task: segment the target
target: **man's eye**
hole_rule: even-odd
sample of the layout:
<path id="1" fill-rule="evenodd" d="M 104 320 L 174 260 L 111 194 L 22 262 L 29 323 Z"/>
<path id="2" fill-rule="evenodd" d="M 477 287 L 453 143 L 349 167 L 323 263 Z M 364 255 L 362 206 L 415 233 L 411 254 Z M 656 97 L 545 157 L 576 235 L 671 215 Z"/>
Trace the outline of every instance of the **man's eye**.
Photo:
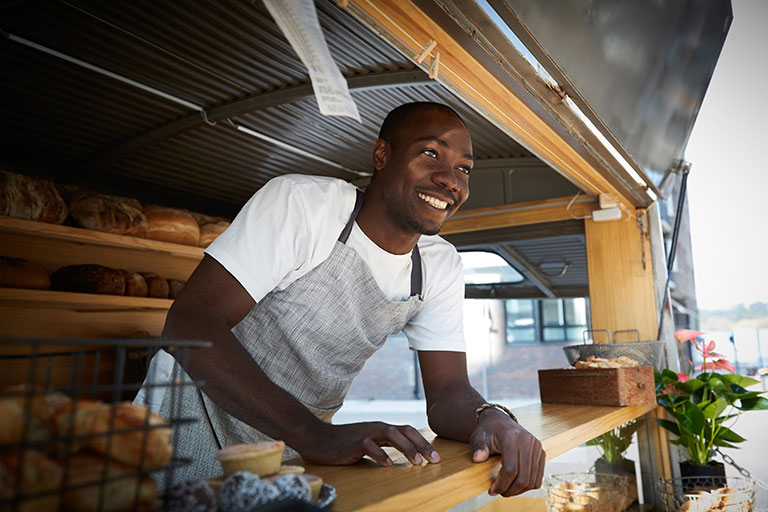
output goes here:
<path id="1" fill-rule="evenodd" d="M 431 149 L 426 149 L 422 151 L 422 153 L 432 158 L 438 158 L 438 156 L 437 152 Z"/>
<path id="2" fill-rule="evenodd" d="M 469 167 L 465 166 L 461 166 L 457 168 L 463 173 L 468 175 L 470 174 L 472 169 Z"/>

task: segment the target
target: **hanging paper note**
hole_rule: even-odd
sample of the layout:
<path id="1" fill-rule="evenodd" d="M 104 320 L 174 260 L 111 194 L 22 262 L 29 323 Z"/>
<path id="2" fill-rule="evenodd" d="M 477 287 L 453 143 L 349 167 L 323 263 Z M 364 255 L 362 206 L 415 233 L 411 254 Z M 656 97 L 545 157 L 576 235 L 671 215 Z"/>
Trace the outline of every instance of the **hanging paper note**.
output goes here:
<path id="1" fill-rule="evenodd" d="M 317 99 L 320 111 L 324 115 L 352 117 L 360 122 L 358 110 L 349 92 L 346 81 L 332 58 L 319 23 L 313 0 L 264 0 L 265 5 L 284 35 L 308 70 L 315 95 Z"/>

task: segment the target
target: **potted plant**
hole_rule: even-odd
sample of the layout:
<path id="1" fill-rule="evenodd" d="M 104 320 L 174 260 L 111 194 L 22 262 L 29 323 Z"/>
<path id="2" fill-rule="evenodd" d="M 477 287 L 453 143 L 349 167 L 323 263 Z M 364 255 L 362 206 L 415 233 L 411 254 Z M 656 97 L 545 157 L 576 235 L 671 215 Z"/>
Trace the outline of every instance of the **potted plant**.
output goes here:
<path id="1" fill-rule="evenodd" d="M 734 366 L 722 355 L 714 352 L 716 345 L 714 341 L 697 343 L 696 338 L 704 333 L 685 329 L 676 331 L 675 337 L 679 344 L 682 369 L 689 371 L 677 372 L 667 369 L 655 372 L 657 403 L 666 410 L 671 419 L 655 419 L 659 424 L 678 437 L 670 442 L 687 449 L 689 459 L 681 464 L 681 476 L 725 476 L 723 464 L 713 461 L 714 450 L 719 447 L 733 448 L 746 440 L 731 429 L 743 411 L 768 409 L 768 400 L 761 396 L 763 392 L 746 390 L 750 386 L 760 383 L 756 380 L 735 374 Z M 683 356 L 683 345 L 688 341 L 703 358 L 703 363 L 694 367 L 692 361 Z"/>
<path id="2" fill-rule="evenodd" d="M 638 419 L 626 423 L 610 431 L 587 442 L 587 446 L 597 446 L 601 451 L 601 456 L 595 462 L 595 471 L 599 473 L 627 474 L 634 478 L 635 472 L 634 461 L 628 460 L 624 456 L 631 443 L 633 434 L 639 429 L 642 424 L 642 420 Z"/>

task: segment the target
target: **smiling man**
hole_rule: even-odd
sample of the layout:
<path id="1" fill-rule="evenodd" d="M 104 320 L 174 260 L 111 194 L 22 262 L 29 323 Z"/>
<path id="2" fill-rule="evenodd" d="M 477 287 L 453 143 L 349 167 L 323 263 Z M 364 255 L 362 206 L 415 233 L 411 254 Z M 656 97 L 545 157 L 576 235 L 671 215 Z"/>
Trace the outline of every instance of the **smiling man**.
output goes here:
<path id="1" fill-rule="evenodd" d="M 381 446 L 393 446 L 415 464 L 440 462 L 440 456 L 415 428 L 374 422 L 334 425 L 329 422 L 367 359 L 384 343 L 388 335 L 403 331 L 419 357 L 430 426 L 439 435 L 471 443 L 476 463 L 501 453 L 502 469 L 490 488 L 491 494 L 513 495 L 541 485 L 545 455 L 538 440 L 524 430 L 504 407 L 486 403 L 468 382 L 463 335 L 463 269 L 455 248 L 435 234 L 468 197 L 473 156 L 470 134 L 460 117 L 446 105 L 413 102 L 396 108 L 386 117 L 373 151 L 374 176 L 364 193 L 342 180 L 289 174 L 270 181 L 249 200 L 230 227 L 209 248 L 168 314 L 164 334 L 168 339 L 204 339 L 214 342 L 211 350 L 193 351 L 183 367 L 192 378 L 206 381 L 202 398 L 190 391 L 183 397 L 185 413 L 211 418 L 210 427 L 202 422 L 180 431 L 179 454 L 195 461 L 181 477 L 197 477 L 220 473 L 215 464 L 216 439 L 224 446 L 269 438 L 280 439 L 309 462 L 348 465 L 367 455 L 385 467 L 392 463 Z M 170 397 L 165 397 L 161 411 L 168 411 Z"/>

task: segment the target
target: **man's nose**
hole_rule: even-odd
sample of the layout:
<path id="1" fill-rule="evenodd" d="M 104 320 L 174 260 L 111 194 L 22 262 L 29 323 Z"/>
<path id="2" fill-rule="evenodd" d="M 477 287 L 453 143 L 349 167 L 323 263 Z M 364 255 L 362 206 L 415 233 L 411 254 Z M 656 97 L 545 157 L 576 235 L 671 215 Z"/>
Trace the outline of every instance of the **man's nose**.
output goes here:
<path id="1" fill-rule="evenodd" d="M 433 182 L 453 192 L 458 192 L 461 187 L 460 181 L 456 173 L 461 172 L 449 166 L 445 165 L 440 167 L 437 172 L 433 173 L 432 178 Z"/>

